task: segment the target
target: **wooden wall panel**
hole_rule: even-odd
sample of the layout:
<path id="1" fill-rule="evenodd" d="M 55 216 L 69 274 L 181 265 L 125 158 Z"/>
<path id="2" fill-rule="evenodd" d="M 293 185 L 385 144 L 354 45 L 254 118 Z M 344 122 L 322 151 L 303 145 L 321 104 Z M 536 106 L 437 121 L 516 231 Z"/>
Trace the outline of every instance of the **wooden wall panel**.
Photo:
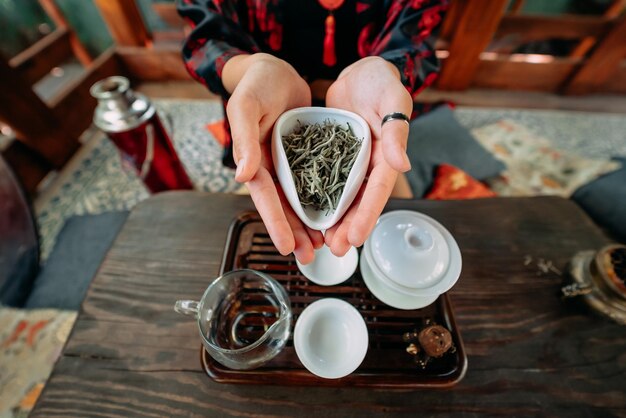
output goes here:
<path id="1" fill-rule="evenodd" d="M 157 15 L 169 26 L 173 28 L 182 29 L 186 24 L 183 18 L 179 15 L 177 11 L 174 3 L 153 3 L 152 8 Z"/>
<path id="2" fill-rule="evenodd" d="M 541 63 L 514 61 L 507 57 L 495 59 L 481 60 L 472 83 L 473 87 L 519 90 L 530 90 L 552 92 L 556 92 L 571 73 L 580 65 L 580 61 L 570 59 Z"/>
<path id="3" fill-rule="evenodd" d="M 604 85 L 610 82 L 611 78 L 617 73 L 622 61 L 626 56 L 626 15 L 623 15 L 608 34 L 602 39 L 582 66 L 572 76 L 564 87 L 564 92 L 568 94 L 584 94 L 602 90 Z"/>
<path id="4" fill-rule="evenodd" d="M 62 123 L 56 118 L 54 113 L 47 106 L 33 91 L 29 83 L 4 60 L 0 58 L 0 120 L 10 126 L 20 140 L 36 151 L 48 161 L 53 167 L 61 167 L 70 157 L 78 145 L 76 138 L 67 134 Z"/>
<path id="5" fill-rule="evenodd" d="M 525 1 L 523 0 L 513 0 L 511 3 L 510 9 L 509 13 L 514 14 L 515 14 L 519 13 L 522 9 L 524 5 Z"/>
<path id="6" fill-rule="evenodd" d="M 437 84 L 438 88 L 445 90 L 462 90 L 468 88 L 471 84 L 480 61 L 480 55 L 485 49 L 493 37 L 508 2 L 507 0 L 472 0 L 465 7 L 450 42 L 449 57 L 443 65 Z"/>
<path id="7" fill-rule="evenodd" d="M 113 48 L 111 48 L 96 59 L 92 64 L 89 70 L 69 85 L 52 100 L 50 105 L 55 116 L 58 120 L 62 121 L 68 134 L 77 137 L 81 135 L 92 123 L 93 114 L 96 104 L 96 100 L 90 95 L 89 90 L 92 85 L 96 82 L 107 77 L 115 75 L 125 75 L 121 69 Z"/>
<path id="8" fill-rule="evenodd" d="M 612 77 L 610 77 L 609 81 L 601 87 L 599 91 L 606 92 L 626 94 L 626 61 L 622 61 L 615 73 Z"/>
<path id="9" fill-rule="evenodd" d="M 116 44 L 124 46 L 147 46 L 151 44 L 151 38 L 150 33 L 144 21 L 139 8 L 135 0 L 94 0 Z"/>
<path id="10" fill-rule="evenodd" d="M 556 16 L 518 15 L 506 15 L 502 19 L 495 36 L 497 38 L 514 35 L 521 42 L 527 42 L 552 38 L 567 39 L 582 39 L 586 37 L 595 37 L 604 35 L 613 26 L 612 19 L 595 16 L 564 15 Z"/>
<path id="11" fill-rule="evenodd" d="M 156 47 L 151 49 L 130 47 L 118 47 L 117 52 L 122 68 L 131 78 L 142 81 L 190 80 L 191 77 L 184 66 L 180 48 L 160 48 Z"/>
<path id="12" fill-rule="evenodd" d="M 58 28 L 63 28 L 68 30 L 69 39 L 72 50 L 74 54 L 82 65 L 86 67 L 90 65 L 93 60 L 90 54 L 81 42 L 69 24 L 60 8 L 58 6 L 55 0 L 39 0 L 39 3 Z"/>
<path id="13" fill-rule="evenodd" d="M 570 57 L 584 57 L 593 47 L 597 41 L 597 37 L 590 36 L 584 39 L 574 48 L 570 54 Z M 603 17 L 609 19 L 613 19 L 618 18 L 623 11 L 626 7 L 626 0 L 613 0 L 607 9 L 603 12 Z"/>
<path id="14" fill-rule="evenodd" d="M 52 68 L 61 64 L 67 60 L 72 56 L 72 51 L 70 41 L 69 32 L 63 28 L 59 28 L 34 44 L 30 47 L 11 59 L 8 63 L 20 73 L 25 82 L 31 85 L 39 80 L 48 73 Z"/>

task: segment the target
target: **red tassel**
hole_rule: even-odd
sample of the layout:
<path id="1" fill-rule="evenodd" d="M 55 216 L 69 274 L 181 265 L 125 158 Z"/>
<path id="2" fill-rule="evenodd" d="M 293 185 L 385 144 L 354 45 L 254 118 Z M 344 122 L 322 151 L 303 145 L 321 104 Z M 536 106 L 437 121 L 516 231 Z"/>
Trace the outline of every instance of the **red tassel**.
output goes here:
<path id="1" fill-rule="evenodd" d="M 333 15 L 329 14 L 325 21 L 325 36 L 324 41 L 323 62 L 325 65 L 331 67 L 336 65 L 337 61 L 335 50 L 335 19 Z"/>

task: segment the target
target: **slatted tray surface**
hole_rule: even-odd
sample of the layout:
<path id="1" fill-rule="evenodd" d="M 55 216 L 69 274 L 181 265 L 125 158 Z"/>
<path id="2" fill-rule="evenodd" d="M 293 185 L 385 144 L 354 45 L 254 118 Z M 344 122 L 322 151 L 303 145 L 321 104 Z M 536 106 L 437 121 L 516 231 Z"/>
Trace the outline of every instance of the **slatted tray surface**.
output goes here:
<path id="1" fill-rule="evenodd" d="M 301 312 L 311 303 L 319 299 L 330 297 L 342 299 L 356 307 L 365 319 L 369 334 L 369 347 L 366 357 L 358 369 L 349 376 L 339 379 L 322 379 L 308 372 L 298 360 L 291 337 L 282 352 L 261 368 L 247 371 L 230 370 L 216 362 L 202 349 L 202 363 L 207 374 L 216 381 L 226 383 L 334 386 L 387 387 L 409 388 L 432 387 L 449 387 L 461 381 L 467 367 L 467 361 L 461 337 L 456 326 L 451 305 L 447 295 L 442 295 L 431 305 L 422 309 L 409 311 L 392 308 L 382 303 L 372 295 L 363 282 L 358 270 L 348 281 L 336 286 L 319 286 L 307 280 L 299 271 L 293 255 L 285 256 L 279 255 L 257 213 L 247 212 L 239 215 L 230 227 L 221 269 L 222 273 L 235 269 L 248 268 L 267 273 L 284 286 L 290 298 L 293 317 L 292 330 Z M 432 359 L 424 369 L 415 363 L 415 357 L 406 351 L 409 344 L 402 339 L 405 333 L 421 329 L 426 318 L 450 330 L 456 350 L 436 359 Z"/>

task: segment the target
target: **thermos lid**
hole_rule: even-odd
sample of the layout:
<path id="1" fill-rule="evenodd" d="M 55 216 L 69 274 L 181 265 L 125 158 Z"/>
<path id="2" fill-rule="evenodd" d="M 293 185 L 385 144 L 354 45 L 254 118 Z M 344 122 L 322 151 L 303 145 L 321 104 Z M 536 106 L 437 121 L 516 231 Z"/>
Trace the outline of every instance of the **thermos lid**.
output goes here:
<path id="1" fill-rule="evenodd" d="M 99 101 L 95 111 L 93 120 L 95 125 L 103 131 L 113 133 L 126 131 L 137 127 L 154 115 L 155 109 L 149 101 L 144 95 L 134 92 L 130 87 L 130 83 L 127 78 L 120 76 L 112 76 L 99 81 L 92 86 L 90 90 L 90 94 Z"/>

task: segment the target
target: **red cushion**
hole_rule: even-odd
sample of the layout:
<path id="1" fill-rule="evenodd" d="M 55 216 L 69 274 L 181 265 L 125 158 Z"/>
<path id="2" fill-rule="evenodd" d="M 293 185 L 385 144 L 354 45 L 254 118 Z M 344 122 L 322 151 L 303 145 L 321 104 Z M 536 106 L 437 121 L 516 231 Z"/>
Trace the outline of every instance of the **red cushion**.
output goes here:
<path id="1" fill-rule="evenodd" d="M 460 169 L 451 165 L 442 164 L 437 167 L 434 183 L 429 192 L 425 196 L 426 199 L 437 200 L 469 199 L 492 197 L 496 197 L 495 193 L 482 183 L 476 180 Z"/>
<path id="2" fill-rule="evenodd" d="M 224 146 L 224 147 L 228 145 L 229 140 L 228 131 L 227 133 L 224 119 L 220 120 L 206 125 L 206 129 L 213 135 L 220 145 Z"/>

